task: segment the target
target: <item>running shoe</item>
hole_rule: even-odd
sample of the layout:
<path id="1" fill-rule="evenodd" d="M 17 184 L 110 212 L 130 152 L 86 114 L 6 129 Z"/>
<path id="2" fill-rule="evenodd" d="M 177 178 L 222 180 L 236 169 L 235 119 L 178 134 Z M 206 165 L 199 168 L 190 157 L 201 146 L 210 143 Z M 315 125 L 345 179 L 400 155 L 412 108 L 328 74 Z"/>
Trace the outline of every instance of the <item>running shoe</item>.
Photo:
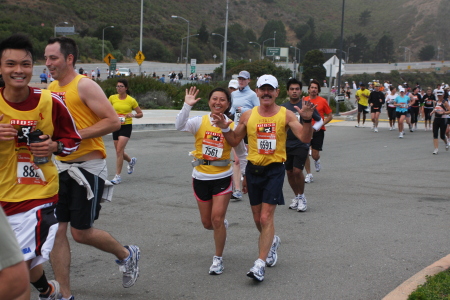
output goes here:
<path id="1" fill-rule="evenodd" d="M 403 138 L 403 132 L 400 132 L 399 137 L 399 138 Z"/>
<path id="2" fill-rule="evenodd" d="M 139 276 L 139 271 L 138 262 L 140 258 L 140 250 L 138 246 L 132 245 L 128 245 L 130 246 L 125 246 L 130 253 L 129 257 L 125 260 L 121 261 L 116 259 L 116 263 L 119 265 L 119 269 L 123 274 L 123 287 L 128 288 L 134 285 L 136 281 Z"/>
<path id="3" fill-rule="evenodd" d="M 50 295 L 46 296 L 41 294 L 39 294 L 39 300 L 55 300 L 59 299 L 60 289 L 59 283 L 55 280 L 51 280 L 47 282 L 50 286 L 51 290 Z"/>
<path id="4" fill-rule="evenodd" d="M 213 262 L 210 268 L 209 273 L 211 275 L 218 275 L 222 274 L 224 269 L 222 257 L 214 256 L 213 258 Z"/>
<path id="5" fill-rule="evenodd" d="M 316 161 L 315 159 L 314 161 L 316 172 L 319 172 L 321 169 L 320 159 Z"/>
<path id="6" fill-rule="evenodd" d="M 111 184 L 112 182 L 115 186 L 116 185 L 121 183 L 121 176 L 116 174 L 115 177 L 111 180 Z"/>
<path id="7" fill-rule="evenodd" d="M 229 221 L 228 223 L 227 219 L 224 219 L 224 225 L 227 230 L 229 226 Z"/>
<path id="8" fill-rule="evenodd" d="M 259 259 L 255 261 L 254 265 L 247 274 L 247 276 L 261 282 L 264 280 L 265 268 L 266 262 L 260 259 Z"/>
<path id="9" fill-rule="evenodd" d="M 359 123 L 356 125 L 354 126 L 357 128 L 361 127 L 360 126 Z"/>
<path id="10" fill-rule="evenodd" d="M 315 180 L 313 180 L 313 175 L 311 174 L 307 174 L 305 178 L 305 183 L 311 183 Z"/>
<path id="11" fill-rule="evenodd" d="M 378 128 L 376 126 L 374 129 L 374 132 L 378 133 L 376 132 L 378 132 Z"/>
<path id="12" fill-rule="evenodd" d="M 446 144 L 445 147 L 446 151 L 450 150 L 449 149 L 449 144 Z"/>
<path id="13" fill-rule="evenodd" d="M 297 209 L 299 200 L 297 196 L 291 200 L 293 202 L 289 205 L 289 209 Z"/>
<path id="14" fill-rule="evenodd" d="M 307 209 L 307 201 L 305 196 L 303 195 L 299 197 L 299 199 L 297 209 L 298 212 L 305 212 Z"/>
<path id="15" fill-rule="evenodd" d="M 391 126 L 389 130 L 391 131 L 395 128 L 392 127 Z"/>
<path id="16" fill-rule="evenodd" d="M 438 149 L 436 149 L 438 148 L 434 149 L 433 154 L 436 155 L 438 154 Z"/>
<path id="17" fill-rule="evenodd" d="M 232 196 L 232 200 L 233 199 L 237 201 L 242 200 L 243 195 L 241 191 L 239 190 L 235 190 L 237 191 L 233 192 Z"/>
<path id="18" fill-rule="evenodd" d="M 277 250 L 279 247 L 281 242 L 280 238 L 276 235 L 274 235 L 273 242 L 267 258 L 266 261 L 266 266 L 271 267 L 275 266 L 275 265 L 277 261 Z"/>
<path id="19" fill-rule="evenodd" d="M 134 157 L 133 157 L 128 164 L 127 169 L 128 170 L 128 174 L 132 174 L 134 170 L 135 165 L 137 161 L 138 160 Z"/>

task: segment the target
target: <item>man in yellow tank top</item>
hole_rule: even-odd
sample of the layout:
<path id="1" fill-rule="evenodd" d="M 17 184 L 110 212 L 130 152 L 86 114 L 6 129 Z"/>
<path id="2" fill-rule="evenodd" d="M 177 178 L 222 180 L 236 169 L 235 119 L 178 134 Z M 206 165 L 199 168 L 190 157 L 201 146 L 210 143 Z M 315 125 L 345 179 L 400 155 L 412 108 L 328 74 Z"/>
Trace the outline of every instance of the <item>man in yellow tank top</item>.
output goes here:
<path id="1" fill-rule="evenodd" d="M 223 115 L 213 115 L 216 125 L 221 128 L 224 136 L 230 145 L 234 147 L 248 134 L 248 162 L 244 176 L 243 189 L 244 194 L 248 191 L 252 211 L 255 224 L 260 233 L 259 240 L 259 255 L 253 266 L 246 275 L 258 281 L 264 281 L 265 266 L 272 267 L 277 263 L 277 250 L 280 244 L 280 238 L 275 234 L 274 223 L 274 214 L 277 205 L 284 205 L 284 199 L 282 191 L 285 173 L 284 161 L 286 160 L 286 132 L 288 128 L 304 143 L 309 143 L 312 136 L 311 120 L 315 105 L 304 101 L 302 109 L 296 108 L 305 123 L 301 125 L 293 112 L 276 104 L 275 101 L 279 94 L 278 83 L 277 79 L 271 75 L 263 75 L 258 79 L 256 92 L 261 104 L 243 113 L 235 131 L 229 128 L 230 121 L 227 122 Z"/>
<path id="2" fill-rule="evenodd" d="M 105 158 L 106 152 L 102 136 L 120 129 L 120 122 L 115 111 L 102 90 L 97 83 L 77 73 L 74 68 L 78 57 L 78 48 L 74 40 L 64 37 L 57 37 L 49 40 L 45 50 L 45 56 L 47 68 L 55 80 L 48 88 L 60 95 L 75 120 L 76 126 L 82 138 L 82 141 L 77 152 L 57 161 L 60 179 L 59 201 L 56 210 L 59 227 L 56 237 L 56 246 L 52 253 L 52 265 L 56 278 L 60 283 L 63 300 L 75 298 L 71 295 L 70 286 L 70 245 L 66 235 L 69 221 L 72 235 L 76 242 L 92 246 L 116 256 L 119 268 L 123 273 L 123 287 L 130 287 L 134 284 L 139 274 L 138 262 L 140 254 L 139 248 L 133 245 L 123 246 L 107 232 L 93 227 L 94 220 L 98 219 L 100 208 L 100 201 L 104 192 L 107 175 Z"/>

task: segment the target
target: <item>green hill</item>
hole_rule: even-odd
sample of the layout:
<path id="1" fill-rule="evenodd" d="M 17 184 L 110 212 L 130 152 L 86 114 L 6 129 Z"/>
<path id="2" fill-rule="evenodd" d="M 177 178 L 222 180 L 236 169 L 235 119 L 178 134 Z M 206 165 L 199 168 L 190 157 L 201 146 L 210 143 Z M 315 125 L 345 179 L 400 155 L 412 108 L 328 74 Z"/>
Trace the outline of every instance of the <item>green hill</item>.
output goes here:
<path id="1" fill-rule="evenodd" d="M 53 36 L 55 24 L 67 22 L 76 29 L 79 38 L 86 39 L 80 46 L 83 60 L 100 60 L 103 29 L 108 26 L 115 26 L 105 30 L 106 51 L 112 52 L 116 56 L 133 56 L 139 49 L 140 19 L 140 0 L 89 0 L 79 1 L 57 0 L 0 0 L 0 39 L 14 32 L 23 32 L 33 36 L 39 55 L 49 37 Z M 446 0 L 381 0 L 377 1 L 359 0 L 347 0 L 345 11 L 345 52 L 352 46 L 350 60 L 356 62 L 374 62 L 386 60 L 403 60 L 405 47 L 411 50 L 411 60 L 417 59 L 420 49 L 426 45 L 434 46 L 441 60 L 445 52 L 450 51 L 450 44 L 446 39 L 450 21 L 450 7 Z M 259 47 L 248 43 L 251 41 L 261 43 L 266 39 L 273 37 L 276 30 L 276 46 L 295 46 L 302 49 L 302 57 L 309 48 L 337 48 L 340 32 L 342 1 L 330 0 L 305 0 L 301 1 L 285 0 L 229 0 L 229 33 L 228 56 L 235 59 L 246 58 L 258 59 Z M 175 62 L 179 59 L 181 50 L 181 39 L 187 35 L 187 23 L 180 19 L 171 18 L 172 15 L 178 15 L 190 21 L 190 34 L 201 34 L 190 39 L 190 57 L 196 57 L 199 63 L 212 62 L 214 53 L 221 60 L 221 44 L 223 37 L 211 35 L 212 31 L 223 35 L 226 7 L 226 0 L 201 1 L 197 0 L 144 0 L 143 52 L 148 60 Z M 265 46 L 273 46 L 273 41 L 269 41 Z"/>

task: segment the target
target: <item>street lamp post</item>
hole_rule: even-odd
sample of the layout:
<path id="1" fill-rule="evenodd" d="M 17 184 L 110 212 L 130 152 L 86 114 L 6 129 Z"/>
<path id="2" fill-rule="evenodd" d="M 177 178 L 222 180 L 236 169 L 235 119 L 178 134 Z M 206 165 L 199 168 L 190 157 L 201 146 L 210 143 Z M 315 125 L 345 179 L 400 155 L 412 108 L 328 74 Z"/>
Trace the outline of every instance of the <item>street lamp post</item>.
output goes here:
<path id="1" fill-rule="evenodd" d="M 220 36 L 224 39 L 222 43 L 221 44 L 221 50 L 223 57 L 225 54 L 223 53 L 223 49 L 222 45 L 225 41 L 225 36 L 222 35 L 217 33 L 210 33 L 214 36 Z M 228 40 L 227 43 L 229 42 Z"/>
<path id="2" fill-rule="evenodd" d="M 406 52 L 407 50 L 411 52 L 411 50 L 407 47 L 403 46 L 399 46 L 399 48 L 404 48 L 404 60 L 406 63 Z M 409 56 L 409 61 L 410 59 L 410 54 Z"/>
<path id="3" fill-rule="evenodd" d="M 178 18 L 183 20 L 187 22 L 188 26 L 187 35 L 186 58 L 186 76 L 188 76 L 188 61 L 189 45 L 190 27 L 190 22 L 186 19 L 182 17 L 173 15 L 170 17 L 174 18 Z"/>
<path id="4" fill-rule="evenodd" d="M 262 59 L 262 48 L 261 44 L 260 44 L 256 42 L 249 42 L 249 44 L 255 44 L 259 46 L 260 48 L 260 55 L 259 59 Z"/>
<path id="5" fill-rule="evenodd" d="M 357 46 L 350 46 L 349 48 L 348 46 L 347 59 L 346 63 L 348 64 L 349 59 L 350 49 L 355 47 Z"/>
<path id="6" fill-rule="evenodd" d="M 185 38 L 182 38 L 181 48 L 180 55 L 181 64 L 183 59 L 182 55 L 183 45 L 183 43 L 184 45 L 183 40 L 187 38 L 188 37 L 184 37 Z M 190 37 L 197 36 L 199 36 L 199 34 L 193 34 L 195 35 L 191 35 Z M 187 58 L 186 59 L 187 61 Z"/>
<path id="7" fill-rule="evenodd" d="M 56 33 L 56 27 L 61 24 L 63 24 L 67 25 L 69 23 L 67 22 L 61 22 L 57 23 L 54 27 L 54 36 L 55 38 L 57 34 Z"/>
<path id="8" fill-rule="evenodd" d="M 273 38 L 268 38 L 270 39 L 265 39 L 267 40 L 263 41 L 262 46 L 263 51 L 264 49 L 264 43 L 267 41 L 275 39 Z"/>
<path id="9" fill-rule="evenodd" d="M 297 58 L 297 49 L 299 53 L 297 61 L 300 65 L 300 61 L 301 49 L 294 46 L 290 46 L 290 48 L 294 48 L 295 54 L 294 56 Z"/>
<path id="10" fill-rule="evenodd" d="M 102 59 L 101 57 L 102 61 L 105 56 L 104 53 L 104 35 L 105 29 L 110 28 L 114 28 L 114 26 L 108 26 L 104 28 L 103 27 L 102 40 Z"/>
<path id="11" fill-rule="evenodd" d="M 341 28 L 340 47 L 339 59 L 338 82 L 338 96 L 341 89 L 341 85 L 340 87 L 341 81 L 342 59 L 343 45 L 344 18 L 345 0 L 343 0 L 342 5 L 342 11 Z M 339 109 L 339 103 L 340 102 L 336 101 L 336 116 L 340 116 Z"/>

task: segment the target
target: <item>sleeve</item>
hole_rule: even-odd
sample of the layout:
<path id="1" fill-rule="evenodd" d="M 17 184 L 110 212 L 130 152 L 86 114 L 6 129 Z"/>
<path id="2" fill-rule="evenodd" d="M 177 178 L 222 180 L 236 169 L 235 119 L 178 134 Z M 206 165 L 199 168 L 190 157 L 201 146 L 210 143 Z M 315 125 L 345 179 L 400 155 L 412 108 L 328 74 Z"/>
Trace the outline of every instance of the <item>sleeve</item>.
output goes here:
<path id="1" fill-rule="evenodd" d="M 58 95 L 52 94 L 53 107 L 52 110 L 52 119 L 54 127 L 54 130 L 52 138 L 53 141 L 58 141 L 62 142 L 64 146 L 62 152 L 58 155 L 62 157 L 69 155 L 77 150 L 81 141 L 81 137 L 78 132 L 74 121 L 70 113 L 67 108 L 59 97 Z"/>
<path id="2" fill-rule="evenodd" d="M 132 102 L 132 109 L 134 109 L 139 106 L 139 105 L 136 99 L 132 97 L 131 96 Z"/>
<path id="3" fill-rule="evenodd" d="M 176 119 L 175 124 L 176 129 L 180 131 L 186 131 L 195 134 L 198 130 L 201 124 L 202 118 L 198 116 L 191 118 L 189 118 L 189 114 L 192 108 L 193 107 L 189 105 L 185 103 L 184 103 L 182 108 Z"/>
<path id="4" fill-rule="evenodd" d="M 108 99 L 111 104 L 112 106 L 113 104 L 113 100 L 112 102 L 113 95 L 111 95 Z"/>

